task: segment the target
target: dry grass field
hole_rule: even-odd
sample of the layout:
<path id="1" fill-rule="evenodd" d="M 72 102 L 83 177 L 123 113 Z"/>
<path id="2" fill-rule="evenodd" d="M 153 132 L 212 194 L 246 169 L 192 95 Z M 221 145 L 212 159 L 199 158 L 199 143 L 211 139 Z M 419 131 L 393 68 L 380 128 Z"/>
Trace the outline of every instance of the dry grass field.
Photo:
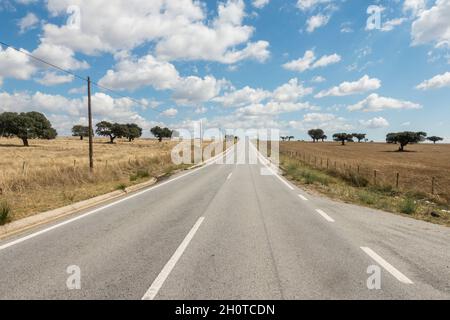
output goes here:
<path id="1" fill-rule="evenodd" d="M 399 146 L 380 143 L 350 143 L 344 146 L 339 143 L 286 142 L 281 144 L 281 152 L 294 152 L 296 156 L 303 157 L 312 164 L 316 163 L 317 167 L 326 167 L 328 163 L 329 168 L 334 168 L 336 162 L 337 169 L 357 172 L 359 166 L 360 174 L 366 178 L 372 183 L 374 178 L 374 170 L 377 170 L 376 182 L 381 185 L 397 186 L 397 173 L 399 173 L 399 189 L 407 191 L 414 191 L 428 193 L 432 193 L 432 179 L 435 178 L 434 193 L 450 201 L 450 144 L 424 144 L 408 145 L 406 149 L 409 152 L 396 152 Z"/>
<path id="2" fill-rule="evenodd" d="M 172 163 L 170 154 L 175 142 L 165 141 L 161 142 L 142 139 L 133 142 L 119 141 L 113 145 L 107 143 L 106 139 L 96 139 L 94 144 L 95 166 L 94 174 L 90 174 L 88 168 L 88 142 L 73 138 L 59 138 L 55 140 L 31 140 L 28 148 L 21 146 L 21 141 L 17 139 L 0 139 L 0 203 L 8 205 L 11 209 L 10 220 L 18 219 L 87 199 L 151 179 L 186 167 L 186 165 L 177 166 Z"/>
<path id="3" fill-rule="evenodd" d="M 424 144 L 407 146 L 408 152 L 396 152 L 397 146 L 378 143 L 353 143 L 343 146 L 339 143 L 322 143 L 286 142 L 281 144 L 281 165 L 287 178 L 312 192 L 319 192 L 335 199 L 408 216 L 413 218 L 450 226 L 450 145 L 442 144 L 438 145 Z"/>

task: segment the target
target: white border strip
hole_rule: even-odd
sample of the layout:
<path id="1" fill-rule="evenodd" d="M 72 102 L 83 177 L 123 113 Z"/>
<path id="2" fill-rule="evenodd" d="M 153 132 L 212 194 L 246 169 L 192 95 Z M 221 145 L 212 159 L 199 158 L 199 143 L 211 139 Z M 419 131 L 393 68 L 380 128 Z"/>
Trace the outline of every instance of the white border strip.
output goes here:
<path id="1" fill-rule="evenodd" d="M 294 187 L 291 185 L 277 173 L 267 164 L 271 162 L 265 158 L 256 148 L 251 142 L 250 144 L 257 153 L 257 155 L 262 164 L 267 168 L 270 172 L 291 190 L 294 190 Z"/>
<path id="2" fill-rule="evenodd" d="M 371 249 L 367 247 L 361 247 L 362 250 L 379 264 L 387 271 L 393 275 L 396 279 L 405 284 L 413 284 L 413 282 L 398 270 L 390 264 L 380 256 Z"/>
<path id="3" fill-rule="evenodd" d="M 153 300 L 156 296 L 178 261 L 181 257 L 191 241 L 200 227 L 203 222 L 205 218 L 201 217 L 194 226 L 180 245 L 175 252 L 171 258 L 164 267 L 158 276 L 147 291 L 142 298 L 142 300 Z"/>
<path id="4" fill-rule="evenodd" d="M 318 213 L 329 222 L 333 222 L 332 223 L 336 221 L 332 218 L 322 210 L 320 209 L 316 209 L 317 214 Z"/>

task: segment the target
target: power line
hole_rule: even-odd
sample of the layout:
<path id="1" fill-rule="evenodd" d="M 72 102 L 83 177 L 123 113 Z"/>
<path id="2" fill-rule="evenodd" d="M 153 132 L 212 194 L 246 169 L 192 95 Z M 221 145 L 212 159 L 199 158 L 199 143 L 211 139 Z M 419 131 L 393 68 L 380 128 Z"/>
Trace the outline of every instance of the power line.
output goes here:
<path id="1" fill-rule="evenodd" d="M 45 60 L 35 56 L 23 50 L 17 48 L 4 42 L 0 41 L 1 45 L 14 50 L 26 56 L 42 63 L 49 66 L 62 72 L 70 75 L 78 79 L 83 81 L 88 82 L 88 78 L 86 78 L 71 71 L 58 66 Z M 92 81 L 91 80 L 91 84 L 101 89 L 109 92 L 119 97 L 128 99 L 141 106 L 147 108 L 148 105 L 136 99 L 122 94 L 112 89 Z M 151 108 L 148 110 L 155 112 L 159 114 L 159 112 Z"/>

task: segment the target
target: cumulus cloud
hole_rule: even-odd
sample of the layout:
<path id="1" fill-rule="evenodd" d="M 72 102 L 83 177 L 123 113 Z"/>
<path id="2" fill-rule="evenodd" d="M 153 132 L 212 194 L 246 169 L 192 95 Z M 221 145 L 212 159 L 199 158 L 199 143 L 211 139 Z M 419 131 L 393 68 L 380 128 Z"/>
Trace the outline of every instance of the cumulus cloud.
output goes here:
<path id="1" fill-rule="evenodd" d="M 44 76 L 42 78 L 36 79 L 37 82 L 45 86 L 51 86 L 68 83 L 72 82 L 74 80 L 74 76 L 67 74 L 59 74 L 55 72 L 44 72 Z"/>
<path id="2" fill-rule="evenodd" d="M 409 109 L 419 109 L 423 107 L 419 104 L 407 101 L 399 100 L 392 98 L 379 96 L 379 95 L 374 93 L 370 95 L 365 99 L 361 101 L 356 104 L 352 105 L 347 108 L 350 111 L 378 112 L 385 110 L 392 109 L 396 110 Z"/>
<path id="3" fill-rule="evenodd" d="M 406 13 L 411 13 L 413 16 L 417 16 L 418 15 L 426 9 L 426 0 L 405 0 L 403 6 L 403 11 Z"/>
<path id="4" fill-rule="evenodd" d="M 21 80 L 28 80 L 36 72 L 36 68 L 31 62 L 29 57 L 11 48 L 3 50 L 0 45 L 0 85 L 1 85 L 3 78 L 13 78 Z"/>
<path id="5" fill-rule="evenodd" d="M 165 117 L 174 117 L 178 114 L 178 110 L 174 108 L 169 108 L 171 109 L 168 109 L 162 112 L 161 115 Z"/>
<path id="6" fill-rule="evenodd" d="M 369 129 L 375 129 L 384 128 L 389 126 L 389 122 L 384 118 L 382 117 L 378 117 L 368 120 L 360 120 L 359 123 L 365 127 Z"/>
<path id="7" fill-rule="evenodd" d="M 422 10 L 420 14 L 412 25 L 412 45 L 420 45 L 430 43 L 440 46 L 444 44 L 448 46 L 450 45 L 450 22 L 449 18 L 450 14 L 450 1 L 446 0 L 437 0 L 434 6 L 426 10 Z"/>
<path id="8" fill-rule="evenodd" d="M 329 20 L 330 20 L 330 16 L 321 14 L 317 14 L 319 15 L 315 15 L 308 18 L 307 23 L 307 32 L 310 33 L 314 32 L 315 30 L 328 24 Z"/>
<path id="9" fill-rule="evenodd" d="M 398 26 L 402 25 L 406 20 L 406 18 L 398 18 L 390 20 L 389 20 L 384 23 L 381 29 L 381 31 L 386 32 L 392 31 L 393 30 Z"/>
<path id="10" fill-rule="evenodd" d="M 21 19 L 19 20 L 18 25 L 20 30 L 19 31 L 20 33 L 24 33 L 27 31 L 35 28 L 39 22 L 39 20 L 36 15 L 32 13 L 29 13 Z"/>
<path id="11" fill-rule="evenodd" d="M 64 16 L 69 5 L 76 5 L 80 7 L 81 14 L 81 25 L 79 29 L 66 25 L 58 25 L 47 23 L 43 28 L 42 41 L 67 47 L 75 51 L 91 55 L 103 52 L 110 52 L 114 53 L 120 50 L 131 50 L 145 43 L 154 42 L 157 59 L 172 60 L 206 60 L 232 64 L 245 59 L 253 59 L 263 62 L 269 57 L 268 41 L 251 42 L 250 39 L 254 32 L 254 28 L 243 24 L 243 20 L 245 16 L 245 5 L 243 0 L 229 0 L 219 3 L 216 17 L 210 19 L 203 4 L 197 1 L 190 0 L 176 1 L 172 0 L 150 1 L 133 0 L 121 1 L 98 0 L 94 3 L 80 0 L 48 0 L 47 7 L 51 14 L 55 16 Z"/>
<path id="12" fill-rule="evenodd" d="M 239 90 L 235 90 L 230 92 L 227 92 L 222 96 L 215 98 L 214 101 L 220 103 L 226 107 L 239 107 L 250 104 L 257 104 L 271 96 L 271 92 L 261 89 L 255 89 L 247 86 Z"/>
<path id="13" fill-rule="evenodd" d="M 291 61 L 283 65 L 284 69 L 292 71 L 303 72 L 310 69 L 314 69 L 329 66 L 327 65 L 335 64 L 341 61 L 341 57 L 337 54 L 327 55 L 322 56 L 320 59 L 317 59 L 313 50 L 309 50 L 305 52 L 303 57 L 296 60 Z"/>
<path id="14" fill-rule="evenodd" d="M 297 2 L 297 6 L 300 10 L 305 11 L 311 10 L 312 9 L 318 5 L 321 4 L 332 2 L 334 0 L 298 0 Z"/>
<path id="15" fill-rule="evenodd" d="M 194 105 L 199 103 L 208 101 L 216 97 L 220 92 L 222 88 L 226 82 L 225 80 L 218 80 L 211 76 L 206 76 L 205 78 L 201 78 L 194 76 L 190 76 L 185 78 L 181 78 L 177 83 L 173 89 L 173 93 L 172 97 L 178 104 L 187 105 Z"/>
<path id="16" fill-rule="evenodd" d="M 151 55 L 147 55 L 138 59 L 132 58 L 126 58 L 119 61 L 114 68 L 114 70 L 108 70 L 106 74 L 99 82 L 101 85 L 118 90 L 135 90 L 145 86 L 151 86 L 159 90 L 169 89 L 174 87 L 179 80 L 179 74 L 175 67 L 171 63 L 158 61 L 156 58 Z"/>
<path id="17" fill-rule="evenodd" d="M 253 0 L 252 3 L 253 6 L 259 9 L 260 9 L 266 6 L 270 1 L 271 0 Z"/>
<path id="18" fill-rule="evenodd" d="M 331 96 L 338 96 L 338 97 L 364 93 L 364 92 L 376 90 L 381 87 L 381 81 L 376 78 L 370 78 L 367 74 L 357 81 L 353 82 L 344 82 L 337 86 L 330 89 L 319 92 L 315 97 L 320 98 Z"/>
<path id="19" fill-rule="evenodd" d="M 310 88 L 304 87 L 302 83 L 300 83 L 298 79 L 294 78 L 287 83 L 275 89 L 272 96 L 274 101 L 279 102 L 296 102 L 301 98 L 312 93 L 314 89 Z"/>
<path id="20" fill-rule="evenodd" d="M 423 90 L 437 89 L 445 87 L 450 87 L 450 72 L 446 72 L 446 73 L 438 75 L 428 80 L 423 81 L 422 83 L 417 86 L 416 85 L 416 89 Z"/>
<path id="21" fill-rule="evenodd" d="M 310 129 L 319 127 L 323 129 L 327 132 L 340 131 L 346 131 L 351 130 L 354 128 L 345 118 L 329 113 L 318 113 L 314 112 L 312 113 L 308 113 L 304 115 L 302 120 L 293 120 L 289 122 L 289 126 L 294 129 L 301 131 L 306 131 Z"/>

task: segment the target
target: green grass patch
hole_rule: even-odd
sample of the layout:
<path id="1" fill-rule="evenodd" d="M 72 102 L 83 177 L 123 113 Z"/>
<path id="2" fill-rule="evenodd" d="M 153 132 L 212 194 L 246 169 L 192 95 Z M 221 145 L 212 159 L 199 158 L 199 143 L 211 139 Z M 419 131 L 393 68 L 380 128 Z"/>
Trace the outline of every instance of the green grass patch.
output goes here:
<path id="1" fill-rule="evenodd" d="M 282 167 L 287 178 L 300 185 L 306 186 L 330 197 L 348 202 L 357 204 L 389 212 L 406 214 L 416 219 L 442 224 L 450 226 L 450 209 L 448 205 L 439 200 L 439 197 L 433 197 L 424 193 L 419 193 L 403 192 L 390 185 L 371 185 L 370 181 L 355 172 L 348 171 L 344 172 L 331 169 L 324 169 L 314 168 L 309 164 L 298 161 L 282 155 L 281 160 Z M 440 215 L 431 215 L 430 212 L 437 212 L 439 209 Z"/>
<path id="2" fill-rule="evenodd" d="M 406 214 L 411 215 L 417 212 L 417 204 L 415 200 L 410 198 L 407 198 L 400 202 L 399 207 L 400 212 Z"/>
<path id="3" fill-rule="evenodd" d="M 3 225 L 10 221 L 11 215 L 10 217 L 11 211 L 11 209 L 8 203 L 5 200 L 0 202 L 0 225 Z"/>

